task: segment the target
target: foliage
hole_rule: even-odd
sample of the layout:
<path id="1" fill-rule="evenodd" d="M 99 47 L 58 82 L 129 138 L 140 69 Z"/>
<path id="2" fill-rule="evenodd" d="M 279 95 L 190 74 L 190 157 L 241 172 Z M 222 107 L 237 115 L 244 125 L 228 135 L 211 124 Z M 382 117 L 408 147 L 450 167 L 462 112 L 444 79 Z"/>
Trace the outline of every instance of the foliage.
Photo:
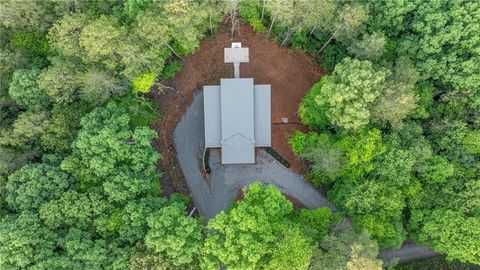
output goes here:
<path id="1" fill-rule="evenodd" d="M 305 237 L 296 233 L 288 237 L 289 243 L 280 241 L 284 236 L 294 232 L 295 227 L 288 218 L 293 209 L 292 204 L 273 186 L 262 187 L 260 183 L 254 183 L 244 190 L 244 196 L 243 200 L 233 205 L 228 212 L 222 212 L 208 223 L 207 229 L 211 230 L 206 239 L 202 251 L 202 258 L 201 265 L 202 269 L 217 269 L 222 266 L 231 269 L 257 269 L 262 267 L 277 266 L 281 262 L 294 262 L 295 269 L 305 269 L 309 258 L 304 255 L 310 252 L 310 246 L 305 243 Z M 291 245 L 298 246 L 294 254 L 283 251 Z"/>
<path id="2" fill-rule="evenodd" d="M 316 97 L 321 94 L 322 88 L 328 79 L 328 77 L 323 77 L 320 81 L 314 84 L 309 91 L 304 97 L 302 101 L 299 106 L 299 115 L 303 123 L 313 128 L 321 128 L 325 127 L 329 125 L 329 121 L 326 115 L 327 108 L 324 106 L 320 106 L 316 101 Z"/>
<path id="3" fill-rule="evenodd" d="M 13 147 L 18 149 L 27 150 L 32 150 L 31 154 L 33 154 L 39 150 L 39 142 L 42 135 L 44 134 L 49 121 L 47 113 L 43 111 L 37 112 L 27 111 L 20 114 L 12 125 L 11 129 L 7 130 L 0 134 L 0 145 Z"/>
<path id="4" fill-rule="evenodd" d="M 81 13 L 73 13 L 65 16 L 56 21 L 49 30 L 49 43 L 54 51 L 55 50 L 58 54 L 69 57 L 80 57 L 84 52 L 79 42 L 80 36 L 82 29 L 86 26 L 88 22 L 88 18 L 85 14 Z"/>
<path id="5" fill-rule="evenodd" d="M 310 235 L 313 239 L 317 241 L 321 241 L 325 235 L 327 235 L 331 221 L 333 221 L 333 214 L 331 208 L 321 207 L 323 208 L 318 208 L 311 210 L 301 209 L 298 214 L 298 222 L 303 226 L 306 233 Z"/>
<path id="6" fill-rule="evenodd" d="M 130 118 L 130 126 L 132 127 L 149 126 L 155 122 L 159 116 L 158 109 L 159 105 L 157 99 L 149 99 L 138 97 L 132 98 L 133 92 L 131 95 L 127 94 L 121 97 L 118 101 L 119 105 L 125 109 L 128 113 Z"/>
<path id="7" fill-rule="evenodd" d="M 124 82 L 116 78 L 110 74 L 106 72 L 99 70 L 95 69 L 91 69 L 82 74 L 79 79 L 81 84 L 81 87 L 79 91 L 80 98 L 84 101 L 91 104 L 98 105 L 102 104 L 107 101 L 113 97 L 118 96 L 126 92 L 127 88 Z M 134 86 L 135 88 L 135 81 Z"/>
<path id="8" fill-rule="evenodd" d="M 51 117 L 41 138 L 41 142 L 42 146 L 46 151 L 50 151 L 62 154 L 68 152 L 72 143 L 75 139 L 79 129 L 80 129 L 80 119 L 90 110 L 90 106 L 84 103 L 74 103 L 72 104 L 55 104 L 51 112 Z"/>
<path id="9" fill-rule="evenodd" d="M 85 52 L 83 55 L 83 60 L 88 63 L 99 63 L 104 65 L 104 67 L 110 70 L 114 70 L 119 67 L 120 55 L 121 47 L 123 40 L 127 34 L 125 29 L 119 26 L 112 17 L 102 16 L 96 20 L 91 22 L 82 29 L 79 39 L 80 46 Z"/>
<path id="10" fill-rule="evenodd" d="M 54 61 L 54 64 L 47 68 L 43 70 L 39 77 L 37 81 L 39 88 L 45 92 L 49 97 L 53 101 L 57 103 L 67 103 L 72 102 L 76 100 L 78 96 L 78 92 L 80 84 L 77 78 L 79 73 L 77 68 L 75 67 L 74 63 L 66 62 L 62 60 Z"/>
<path id="11" fill-rule="evenodd" d="M 320 94 L 316 97 L 316 101 L 319 106 L 327 107 L 326 114 L 332 124 L 350 130 L 357 130 L 366 125 L 370 119 L 370 110 L 371 105 L 382 92 L 386 78 L 390 73 L 385 69 L 376 70 L 369 61 L 362 61 L 346 58 L 336 66 L 333 75 L 322 85 Z"/>
<path id="12" fill-rule="evenodd" d="M 80 187 L 84 188 L 101 185 L 109 200 L 123 203 L 138 196 L 152 191 L 152 183 L 157 175 L 155 164 L 160 155 L 151 148 L 150 141 L 156 134 L 148 128 L 137 128 L 133 131 L 129 131 L 129 117 L 125 110 L 112 101 L 105 108 L 97 108 L 83 118 L 81 122 L 82 128 L 72 146 L 72 154 L 63 161 L 61 167 L 78 179 Z"/>
<path id="13" fill-rule="evenodd" d="M 148 93 L 154 82 L 156 78 L 156 75 L 152 73 L 146 73 L 137 78 L 133 81 L 133 92 L 136 93 Z"/>
<path id="14" fill-rule="evenodd" d="M 179 60 L 175 60 L 173 61 L 167 65 L 165 67 L 163 70 L 161 75 L 162 79 L 165 79 L 174 78 L 177 72 L 180 71 L 180 70 L 182 66 L 182 62 L 178 61 Z"/>
<path id="15" fill-rule="evenodd" d="M 178 266 L 191 264 L 198 255 L 202 240 L 202 227 L 199 221 L 186 216 L 186 207 L 181 204 L 174 203 L 174 204 L 167 206 L 152 214 L 147 218 L 150 229 L 145 237 L 145 243 L 147 247 L 158 253 L 164 254 L 173 265 Z"/>
<path id="16" fill-rule="evenodd" d="M 362 60 L 369 60 L 373 61 L 379 59 L 383 55 L 386 42 L 386 39 L 383 32 L 376 32 L 370 35 L 363 35 L 362 39 L 357 42 L 353 42 L 351 46 L 348 49 L 351 54 L 355 55 L 356 58 Z"/>
<path id="17" fill-rule="evenodd" d="M 24 108 L 36 111 L 44 109 L 49 105 L 49 100 L 47 95 L 41 90 L 39 88 L 36 81 L 41 71 L 37 69 L 29 70 L 25 70 L 19 69 L 14 72 L 11 83 L 9 89 L 9 94 L 11 98 L 15 100 L 18 105 Z"/>
<path id="18" fill-rule="evenodd" d="M 424 216 L 423 225 L 418 236 L 418 241 L 426 243 L 430 243 L 436 251 L 447 253 L 447 259 L 457 259 L 463 262 L 468 262 L 476 264 L 480 263 L 478 259 L 480 248 L 477 240 L 480 236 L 480 219 L 477 217 L 467 217 L 458 212 L 441 209 L 432 211 L 429 215 Z"/>
<path id="19" fill-rule="evenodd" d="M 35 165 L 27 165 L 10 175 L 6 187 L 6 195 L 5 200 L 11 208 L 17 211 L 21 211 L 34 210 L 40 208 L 42 204 L 46 203 L 50 200 L 59 198 L 63 192 L 67 190 L 72 185 L 72 181 L 68 175 L 60 170 L 59 168 L 41 164 L 37 164 Z"/>
<path id="20" fill-rule="evenodd" d="M 264 32 L 265 31 L 265 27 L 263 24 L 261 16 L 261 7 L 262 9 L 260 2 L 255 0 L 248 0 L 244 1 L 240 1 L 239 5 L 238 7 L 240 16 L 245 20 L 251 25 L 255 32 L 260 33 Z"/>
<path id="21" fill-rule="evenodd" d="M 480 86 L 479 74 L 480 74 L 479 66 L 480 57 L 476 51 L 480 45 L 477 34 L 479 29 L 480 15 L 480 3 L 460 0 L 450 1 L 433 1 L 421 1 L 416 8 L 413 18 L 409 26 L 410 33 L 403 36 L 400 49 L 403 54 L 411 56 L 418 68 L 426 78 L 432 78 L 440 81 L 444 84 L 449 84 L 455 89 L 466 91 L 472 91 Z"/>
<path id="22" fill-rule="evenodd" d="M 365 230 L 358 234 L 351 229 L 340 232 L 333 232 L 326 236 L 322 241 L 319 248 L 315 250 L 308 270 L 341 269 L 346 269 L 350 270 L 357 269 L 370 269 L 382 269 L 382 261 L 376 258 L 379 252 L 377 243 L 370 239 L 368 232 Z"/>
<path id="23" fill-rule="evenodd" d="M 5 269 L 23 269 L 31 267 L 36 264 L 46 260 L 54 255 L 54 250 L 59 240 L 59 236 L 53 231 L 42 225 L 37 215 L 28 211 L 26 211 L 18 216 L 8 215 L 4 217 L 0 220 L 0 268 Z"/>
<path id="24" fill-rule="evenodd" d="M 17 48 L 25 50 L 29 54 L 37 55 L 43 57 L 47 55 L 49 48 L 47 40 L 45 36 L 39 36 L 33 32 L 25 30 L 17 30 L 13 35 L 12 40 L 13 46 Z"/>

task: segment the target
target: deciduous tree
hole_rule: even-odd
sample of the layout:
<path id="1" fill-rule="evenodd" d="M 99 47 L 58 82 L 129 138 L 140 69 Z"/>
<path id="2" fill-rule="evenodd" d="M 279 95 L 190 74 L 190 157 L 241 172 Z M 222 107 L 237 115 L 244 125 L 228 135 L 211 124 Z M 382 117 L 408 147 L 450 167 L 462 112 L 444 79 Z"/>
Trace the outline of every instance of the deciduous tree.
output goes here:
<path id="1" fill-rule="evenodd" d="M 9 88 L 9 94 L 15 101 L 18 105 L 24 108 L 36 111 L 44 109 L 49 105 L 49 101 L 48 97 L 45 92 L 40 89 L 39 88 L 36 81 L 41 71 L 37 69 L 29 70 L 20 69 L 15 71 L 13 75 L 12 81 Z"/>
<path id="2" fill-rule="evenodd" d="M 145 243 L 147 247 L 158 253 L 164 254 L 175 266 L 187 265 L 191 264 L 197 259 L 203 239 L 201 223 L 196 219 L 187 216 L 185 204 L 173 203 L 172 205 L 166 206 L 155 212 L 149 215 L 148 220 L 149 231 L 145 237 Z"/>
<path id="3" fill-rule="evenodd" d="M 54 167 L 42 164 L 33 164 L 31 165 L 27 165 L 10 175 L 6 187 L 6 200 L 10 207 L 17 211 L 35 210 L 41 207 L 45 203 L 51 200 L 59 198 L 63 193 L 65 191 L 69 189 L 73 182 L 69 175 L 60 170 L 58 167 Z"/>

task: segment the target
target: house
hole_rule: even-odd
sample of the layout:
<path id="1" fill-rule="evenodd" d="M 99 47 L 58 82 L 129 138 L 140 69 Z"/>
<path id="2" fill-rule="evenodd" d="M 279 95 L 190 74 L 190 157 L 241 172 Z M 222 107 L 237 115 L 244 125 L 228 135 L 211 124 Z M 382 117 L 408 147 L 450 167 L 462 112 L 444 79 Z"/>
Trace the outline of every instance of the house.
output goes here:
<path id="1" fill-rule="evenodd" d="M 222 164 L 251 164 L 255 163 L 255 147 L 271 147 L 271 86 L 268 84 L 254 84 L 253 78 L 240 78 L 240 63 L 244 63 L 249 61 L 249 52 L 248 48 L 242 48 L 240 43 L 232 43 L 232 48 L 224 48 L 224 63 L 233 63 L 234 67 L 234 78 L 222 78 L 219 85 L 207 85 L 203 87 L 204 109 L 205 143 L 205 148 L 221 148 Z"/>

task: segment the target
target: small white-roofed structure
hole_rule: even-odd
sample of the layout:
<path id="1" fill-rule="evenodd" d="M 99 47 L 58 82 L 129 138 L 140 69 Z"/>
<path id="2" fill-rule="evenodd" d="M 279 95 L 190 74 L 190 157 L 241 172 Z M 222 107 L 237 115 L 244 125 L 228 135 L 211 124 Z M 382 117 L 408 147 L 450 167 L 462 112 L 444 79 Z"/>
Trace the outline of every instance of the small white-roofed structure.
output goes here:
<path id="1" fill-rule="evenodd" d="M 254 85 L 253 78 L 222 78 L 219 85 L 209 85 L 204 87 L 205 148 L 215 148 L 220 147 L 222 154 L 222 164 L 248 164 L 255 163 L 255 147 L 271 147 L 271 104 L 270 85 L 266 84 L 258 85 Z M 231 48 L 225 48 L 225 62 L 237 64 L 235 74 L 239 73 L 239 65 L 243 62 L 248 62 L 248 48 L 241 48 L 241 44 L 233 43 Z"/>

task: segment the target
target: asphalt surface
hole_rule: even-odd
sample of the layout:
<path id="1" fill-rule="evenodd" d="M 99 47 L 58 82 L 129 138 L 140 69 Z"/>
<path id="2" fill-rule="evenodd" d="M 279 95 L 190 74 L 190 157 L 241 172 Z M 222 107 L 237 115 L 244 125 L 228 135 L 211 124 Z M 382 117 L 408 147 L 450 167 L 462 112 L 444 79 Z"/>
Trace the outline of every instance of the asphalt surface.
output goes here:
<path id="1" fill-rule="evenodd" d="M 208 219 L 212 218 L 222 210 L 227 208 L 236 197 L 240 189 L 256 181 L 276 185 L 283 193 L 293 197 L 309 208 L 328 207 L 337 210 L 327 200 L 300 175 L 293 172 L 282 165 L 262 149 L 256 152 L 256 164 L 250 165 L 222 165 L 220 161 L 220 153 L 217 149 L 210 151 L 209 161 L 211 172 L 207 180 L 202 173 L 202 159 L 204 148 L 203 103 L 203 96 L 200 92 L 194 99 L 186 114 L 182 119 L 175 130 L 174 135 L 178 158 L 196 206 L 201 214 Z"/>
<path id="2" fill-rule="evenodd" d="M 251 165 L 220 165 L 220 151 L 211 151 L 209 161 L 212 172 L 207 180 L 203 174 L 202 161 L 204 150 L 204 133 L 203 96 L 200 92 L 195 97 L 186 114 L 179 123 L 174 132 L 174 137 L 178 158 L 195 204 L 201 214 L 208 220 L 212 218 L 221 211 L 227 208 L 236 197 L 240 189 L 255 181 L 276 185 L 282 192 L 295 198 L 309 208 L 328 207 L 336 211 L 335 207 L 331 204 L 301 176 L 284 167 L 263 150 L 256 152 L 256 158 L 257 164 Z M 397 250 L 384 249 L 380 251 L 379 257 L 387 263 L 397 258 L 402 262 L 439 255 L 427 247 L 411 243 L 407 243 Z"/>

